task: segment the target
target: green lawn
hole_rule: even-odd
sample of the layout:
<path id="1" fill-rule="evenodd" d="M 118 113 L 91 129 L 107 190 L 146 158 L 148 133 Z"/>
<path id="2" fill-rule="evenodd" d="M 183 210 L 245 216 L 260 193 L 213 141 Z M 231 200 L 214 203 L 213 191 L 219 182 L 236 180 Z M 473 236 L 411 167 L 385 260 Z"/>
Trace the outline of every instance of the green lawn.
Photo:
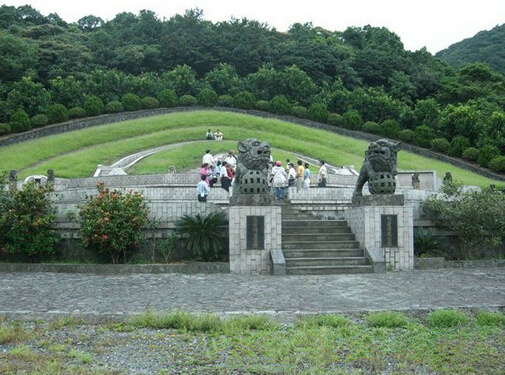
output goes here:
<path id="1" fill-rule="evenodd" d="M 48 169 L 53 169 L 57 177 L 72 178 L 87 177 L 92 175 L 98 164 L 110 164 L 123 157 L 139 151 L 169 144 L 184 143 L 179 147 L 164 151 L 146 158 L 133 168 L 128 170 L 128 174 L 164 173 L 170 165 L 175 165 L 179 172 L 197 167 L 206 148 L 210 148 L 213 154 L 225 152 L 231 148 L 236 148 L 237 141 L 253 137 L 270 142 L 275 159 L 283 160 L 287 158 L 294 159 L 294 154 L 306 155 L 318 159 L 324 159 L 329 163 L 335 165 L 354 165 L 359 171 L 368 142 L 279 120 L 262 118 L 248 115 L 209 110 L 205 111 L 175 113 L 99 126 L 38 139 L 0 148 L 0 170 L 17 170 L 20 178 L 35 174 L 45 174 Z M 439 161 L 419 156 L 402 150 L 398 155 L 399 170 L 436 170 L 439 177 L 450 171 L 455 179 L 468 185 L 487 186 L 491 184 L 505 186 L 503 182 L 495 181 Z M 203 141 L 207 128 L 215 130 L 219 127 L 224 134 L 224 142 Z M 189 141 L 202 141 L 194 144 L 183 144 Z"/>

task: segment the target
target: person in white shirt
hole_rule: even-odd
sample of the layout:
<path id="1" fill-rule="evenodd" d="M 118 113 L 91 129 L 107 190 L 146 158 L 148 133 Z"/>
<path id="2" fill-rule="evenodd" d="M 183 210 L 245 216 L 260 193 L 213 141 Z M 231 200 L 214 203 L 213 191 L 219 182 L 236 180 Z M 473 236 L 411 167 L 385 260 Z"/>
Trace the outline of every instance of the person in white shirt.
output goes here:
<path id="1" fill-rule="evenodd" d="M 202 159 L 202 164 L 207 164 L 210 166 L 208 167 L 213 167 L 215 163 L 212 155 L 210 151 L 211 150 L 206 150 L 206 152 Z"/>
<path id="2" fill-rule="evenodd" d="M 297 173 L 293 163 L 289 163 L 288 174 L 288 186 L 294 186 L 296 181 Z"/>
<path id="3" fill-rule="evenodd" d="M 236 164 L 236 162 L 237 160 L 235 155 L 233 151 L 234 150 L 230 150 L 228 155 L 225 159 L 226 163 L 231 166 L 234 171 Z"/>
<path id="4" fill-rule="evenodd" d="M 223 133 L 218 129 L 217 130 L 214 134 L 214 139 L 217 141 L 222 141 L 223 137 Z"/>
<path id="5" fill-rule="evenodd" d="M 275 166 L 272 167 L 271 174 L 273 177 L 272 185 L 275 190 L 275 199 L 285 199 L 285 189 L 287 182 L 287 174 L 282 166 L 281 161 L 276 161 Z"/>
<path id="6" fill-rule="evenodd" d="M 214 140 L 214 135 L 212 131 L 210 130 L 212 129 L 208 129 L 208 131 L 206 133 L 206 140 Z"/>
<path id="7" fill-rule="evenodd" d="M 325 161 L 323 160 L 320 161 L 321 165 L 319 171 L 319 179 L 318 186 L 321 187 L 326 187 L 327 179 L 327 169 L 325 165 Z"/>
<path id="8" fill-rule="evenodd" d="M 207 201 L 207 197 L 210 191 L 210 188 L 206 181 L 207 176 L 203 174 L 202 173 L 201 178 L 201 179 L 198 183 L 196 188 L 197 192 L 197 197 L 199 202 L 205 202 Z"/>

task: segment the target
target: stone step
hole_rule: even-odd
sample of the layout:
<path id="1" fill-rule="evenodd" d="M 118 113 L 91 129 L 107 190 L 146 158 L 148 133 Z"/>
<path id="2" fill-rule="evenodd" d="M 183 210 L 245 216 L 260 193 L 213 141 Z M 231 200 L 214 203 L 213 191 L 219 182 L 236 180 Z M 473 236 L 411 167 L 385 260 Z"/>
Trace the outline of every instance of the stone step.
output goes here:
<path id="1" fill-rule="evenodd" d="M 304 242 L 321 241 L 355 241 L 355 236 L 351 231 L 340 233 L 322 229 L 318 232 L 314 233 L 308 233 L 305 231 L 291 231 L 291 233 L 282 232 L 282 242 L 296 242 L 300 241 Z"/>
<path id="2" fill-rule="evenodd" d="M 364 257 L 365 255 L 364 250 L 359 248 L 341 249 L 306 249 L 302 248 L 294 249 L 287 249 L 283 248 L 282 250 L 286 260 L 293 258 L 315 258 L 319 257 L 323 258 L 352 257 Z"/>
<path id="3" fill-rule="evenodd" d="M 338 249 L 354 249 L 359 248 L 359 242 L 351 240 L 352 241 L 293 241 L 293 242 L 282 240 L 282 249 L 288 250 L 289 249 L 321 249 L 325 250 Z"/>
<path id="4" fill-rule="evenodd" d="M 283 229 L 290 227 L 326 227 L 324 228 L 333 227 L 348 227 L 347 221 L 343 220 L 286 220 L 282 219 L 282 225 Z"/>
<path id="5" fill-rule="evenodd" d="M 350 274 L 373 273 L 373 266 L 369 265 L 364 265 L 360 266 L 358 265 L 352 266 L 328 266 L 306 267 L 286 267 L 286 273 L 289 275 L 327 275 Z"/>
<path id="6" fill-rule="evenodd" d="M 316 258 L 286 258 L 286 267 L 309 267 L 320 266 L 338 266 L 361 265 L 368 265 L 369 263 L 368 259 L 364 257 L 318 257 Z"/>
<path id="7" fill-rule="evenodd" d="M 342 226 L 332 228 L 318 227 L 282 227 L 282 234 L 305 234 L 309 235 L 316 234 L 323 234 L 327 233 L 332 234 L 352 234 L 351 228 Z"/>

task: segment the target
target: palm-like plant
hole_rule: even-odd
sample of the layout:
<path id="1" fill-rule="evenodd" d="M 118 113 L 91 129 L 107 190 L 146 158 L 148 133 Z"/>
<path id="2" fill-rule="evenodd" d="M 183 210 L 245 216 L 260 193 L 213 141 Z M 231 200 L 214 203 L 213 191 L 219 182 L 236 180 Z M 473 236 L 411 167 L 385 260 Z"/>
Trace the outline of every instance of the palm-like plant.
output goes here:
<path id="1" fill-rule="evenodd" d="M 186 249 L 191 249 L 196 256 L 202 260 L 207 261 L 218 260 L 227 248 L 228 242 L 228 219 L 225 211 L 218 211 L 203 215 L 199 214 L 193 215 L 184 215 L 176 224 L 176 230 L 185 241 Z"/>

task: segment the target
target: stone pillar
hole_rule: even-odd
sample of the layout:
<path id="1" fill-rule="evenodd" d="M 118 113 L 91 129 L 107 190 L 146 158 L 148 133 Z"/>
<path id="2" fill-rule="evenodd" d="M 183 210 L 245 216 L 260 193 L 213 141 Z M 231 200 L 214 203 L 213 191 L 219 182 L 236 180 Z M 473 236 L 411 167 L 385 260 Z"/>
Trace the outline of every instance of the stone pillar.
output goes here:
<path id="1" fill-rule="evenodd" d="M 13 192 L 17 190 L 17 171 L 15 170 L 10 170 L 9 175 L 9 189 L 12 193 Z"/>
<path id="2" fill-rule="evenodd" d="M 278 206 L 233 206 L 229 208 L 229 226 L 230 272 L 236 274 L 267 274 L 272 272 L 272 263 L 270 255 L 270 249 L 281 249 L 281 208 Z"/>
<path id="3" fill-rule="evenodd" d="M 413 243 L 413 211 L 412 207 L 404 205 L 404 195 L 370 195 L 353 198 L 353 207 L 344 213 L 348 222 L 361 246 L 366 249 L 373 261 L 385 261 L 386 269 L 393 270 L 411 270 L 414 266 Z"/>

